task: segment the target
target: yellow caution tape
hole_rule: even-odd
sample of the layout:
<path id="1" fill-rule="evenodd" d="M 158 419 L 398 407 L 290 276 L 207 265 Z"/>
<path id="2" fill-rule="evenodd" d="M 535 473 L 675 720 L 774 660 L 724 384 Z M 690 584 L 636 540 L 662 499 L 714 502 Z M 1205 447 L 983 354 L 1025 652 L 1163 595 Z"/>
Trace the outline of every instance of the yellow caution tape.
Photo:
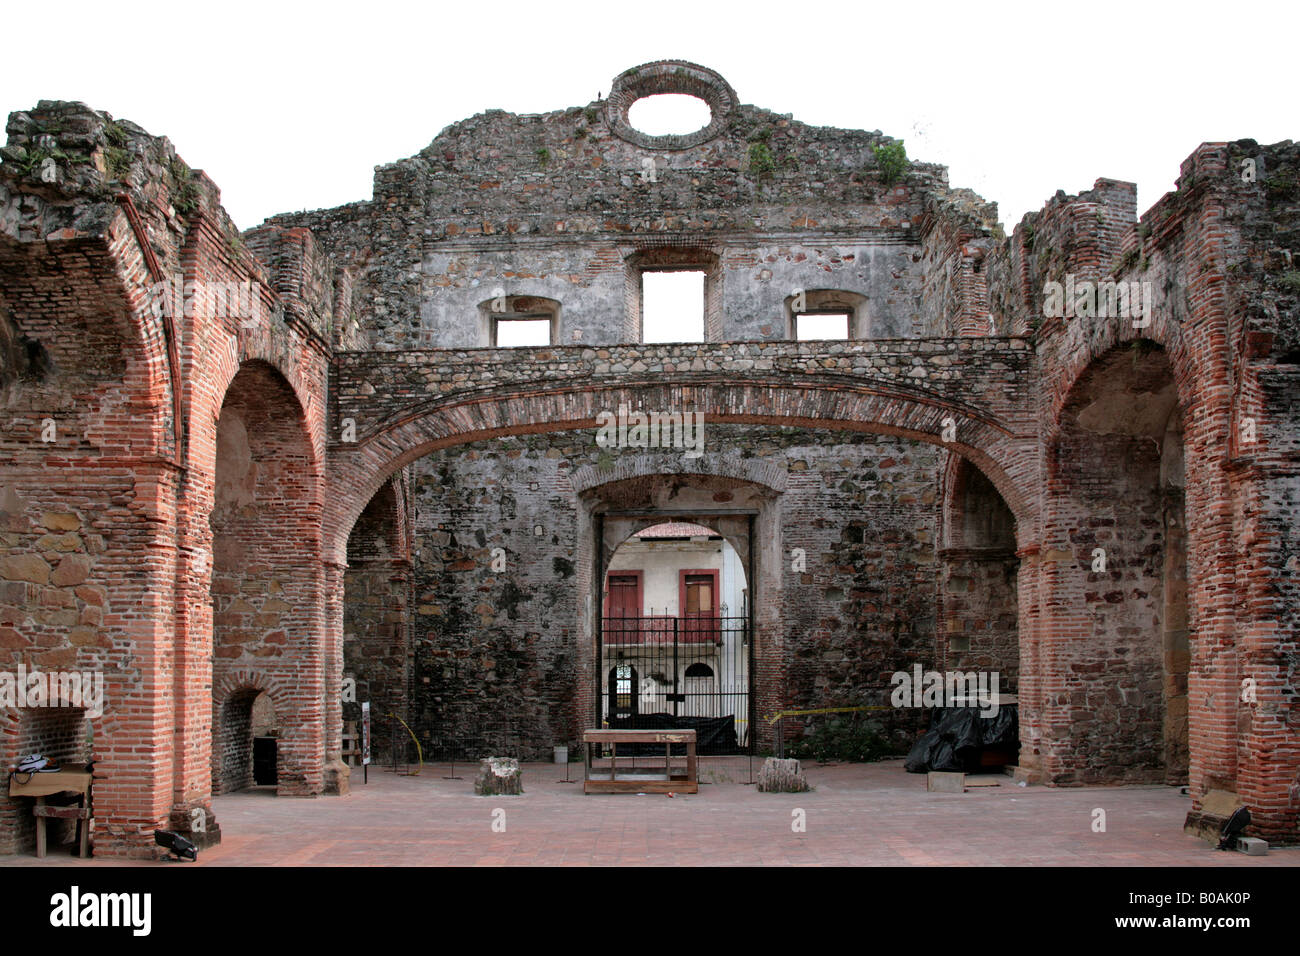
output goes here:
<path id="1" fill-rule="evenodd" d="M 401 718 L 394 714 L 388 712 L 387 716 L 397 720 L 408 732 L 415 743 L 417 750 L 417 757 L 419 765 L 416 770 L 411 773 L 411 775 L 418 775 L 422 767 L 422 751 L 420 745 L 416 736 L 405 722 Z"/>
<path id="2" fill-rule="evenodd" d="M 895 709 L 887 705 L 863 705 L 865 706 L 851 707 L 827 708 L 781 711 L 764 719 L 770 724 L 786 716 L 795 716 L 868 711 L 885 711 Z"/>

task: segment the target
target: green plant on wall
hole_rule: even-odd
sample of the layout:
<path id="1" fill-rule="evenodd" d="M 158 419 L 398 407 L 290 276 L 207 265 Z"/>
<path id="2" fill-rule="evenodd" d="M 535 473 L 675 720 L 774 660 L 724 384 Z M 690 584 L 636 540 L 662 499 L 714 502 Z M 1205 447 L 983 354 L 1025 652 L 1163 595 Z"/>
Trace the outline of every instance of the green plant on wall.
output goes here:
<path id="1" fill-rule="evenodd" d="M 120 179 L 131 169 L 131 153 L 126 149 L 114 146 L 107 146 L 103 152 L 107 171 L 114 179 Z"/>
<path id="2" fill-rule="evenodd" d="M 877 144 L 872 148 L 883 183 L 887 186 L 892 185 L 900 179 L 910 164 L 906 154 L 904 144 L 902 140 L 881 144 Z"/>
<path id="3" fill-rule="evenodd" d="M 169 172 L 173 183 L 172 206 L 178 214 L 186 216 L 190 215 L 197 210 L 199 202 L 199 188 L 191 168 L 177 157 L 172 159 L 169 163 Z"/>
<path id="4" fill-rule="evenodd" d="M 772 175 L 776 168 L 776 162 L 769 146 L 763 140 L 750 143 L 748 154 L 748 169 L 754 175 L 761 177 Z"/>
<path id="5" fill-rule="evenodd" d="M 48 160 L 54 160 L 59 166 L 87 162 L 86 158 L 76 153 L 66 153 L 56 145 L 52 148 L 36 147 L 24 150 L 20 147 L 7 150 L 5 162 L 11 163 L 22 177 L 41 178 L 42 170 Z"/>
<path id="6" fill-rule="evenodd" d="M 128 135 L 125 128 L 115 121 L 106 124 L 104 128 L 105 138 L 109 145 L 121 149 L 125 149 L 128 144 Z"/>
<path id="7" fill-rule="evenodd" d="M 536 150 L 535 155 L 540 166 L 545 166 L 549 163 L 551 156 L 549 149 L 545 147 L 541 147 Z"/>

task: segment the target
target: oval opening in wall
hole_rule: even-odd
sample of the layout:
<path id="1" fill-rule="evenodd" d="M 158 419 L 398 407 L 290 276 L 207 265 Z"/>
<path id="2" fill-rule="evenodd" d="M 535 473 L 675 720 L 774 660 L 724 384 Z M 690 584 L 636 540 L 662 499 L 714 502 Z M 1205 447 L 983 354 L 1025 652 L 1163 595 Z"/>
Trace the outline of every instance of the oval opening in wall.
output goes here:
<path id="1" fill-rule="evenodd" d="M 701 98 L 687 94 L 666 93 L 642 97 L 634 102 L 628 112 L 628 125 L 641 133 L 652 136 L 676 135 L 681 136 L 694 133 L 708 126 L 712 120 L 712 113 L 708 104 Z"/>

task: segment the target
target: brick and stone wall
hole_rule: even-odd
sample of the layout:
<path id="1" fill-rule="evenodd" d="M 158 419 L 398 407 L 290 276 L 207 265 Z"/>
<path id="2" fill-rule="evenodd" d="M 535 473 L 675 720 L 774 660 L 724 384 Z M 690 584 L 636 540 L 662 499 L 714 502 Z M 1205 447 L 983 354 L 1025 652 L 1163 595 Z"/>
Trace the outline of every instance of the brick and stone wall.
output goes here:
<path id="1" fill-rule="evenodd" d="M 218 187 L 162 138 L 79 103 L 44 102 L 9 116 L 0 180 L 0 668 L 94 669 L 106 678 L 106 714 L 95 720 L 97 853 L 154 856 L 151 831 L 208 816 L 207 840 L 220 839 L 211 808 L 227 740 L 248 736 L 228 703 L 267 693 L 281 727 L 281 792 L 336 793 L 346 667 L 407 706 L 429 736 L 488 713 L 481 730 L 539 752 L 594 710 L 589 607 L 611 530 L 600 509 L 633 501 L 707 516 L 724 494 L 755 512 L 753 579 L 775 599 L 755 609 L 759 710 L 870 695 L 900 658 L 925 652 L 952 665 L 1013 667 L 1021 707 L 1021 766 L 1053 784 L 1189 780 L 1195 806 L 1209 788 L 1234 790 L 1253 810 L 1256 834 L 1294 843 L 1300 811 L 1296 670 L 1300 398 L 1300 146 L 1208 142 L 1185 160 L 1177 187 L 1138 219 L 1134 186 L 1105 178 L 1080 196 L 1059 194 L 1004 236 L 993 205 L 948 183 L 943 168 L 914 161 L 889 183 L 875 153 L 883 133 L 813 127 L 740 102 L 725 80 L 697 65 L 664 60 L 620 73 L 610 99 L 534 117 L 491 111 L 450 126 L 415 156 L 377 168 L 373 197 L 336 209 L 280 216 L 241 235 L 221 208 Z M 630 459 L 601 463 L 577 437 L 618 405 L 699 412 L 735 445 L 703 466 Z M 707 266 L 706 343 L 638 346 L 640 270 L 689 261 Z M 1044 284 L 1066 278 L 1150 283 L 1152 321 L 1045 316 Z M 559 308 L 554 346 L 514 351 L 484 348 L 482 302 L 502 292 L 547 297 Z M 629 96 L 688 88 L 705 96 L 713 115 L 704 132 L 666 143 L 625 126 Z M 983 474 L 1014 520 L 992 548 L 950 540 L 963 508 L 947 456 L 957 454 Z M 794 288 L 835 291 L 856 303 L 854 342 L 783 342 Z M 35 745 L 16 712 L 0 716 L 0 763 Z M 229 283 L 248 285 L 258 318 L 222 314 L 212 291 Z M 481 567 L 495 540 L 519 551 L 519 579 L 490 579 Z M 164 312 L 151 290 L 178 274 L 195 307 Z M 808 540 L 809 580 L 787 575 L 786 536 Z M 0 850 L 16 846 L 14 806 L 0 799 Z M 415 469 L 390 514 L 378 493 L 409 465 Z"/>
<path id="2" fill-rule="evenodd" d="M 355 682 L 344 696 L 343 719 L 355 723 L 359 733 L 362 702 L 371 702 L 372 726 L 388 728 L 386 714 L 406 715 L 412 644 L 410 635 L 412 587 L 409 521 L 409 484 L 403 472 L 382 487 L 359 518 L 348 540 L 348 566 L 344 574 L 343 669 L 345 679 Z M 372 752 L 376 759 L 388 755 L 392 740 L 390 734 L 372 734 Z"/>
<path id="3" fill-rule="evenodd" d="M 503 746 L 531 757 L 545 756 L 553 744 L 573 741 L 593 717 L 578 706 L 578 682 L 588 678 L 594 648 L 588 615 L 600 599 L 579 589 L 575 573 L 583 507 L 568 476 L 581 469 L 615 475 L 620 454 L 642 457 L 637 449 L 607 451 L 597 446 L 591 431 L 491 440 L 435 453 L 413 465 L 413 493 L 416 513 L 414 570 L 415 613 L 411 721 L 421 739 L 437 747 Z M 845 436 L 829 445 L 807 430 L 706 425 L 708 450 L 693 474 L 735 474 L 739 460 L 767 464 L 783 474 L 783 490 L 774 497 L 775 535 L 766 541 L 777 584 L 754 591 L 757 614 L 781 621 L 781 631 L 755 652 L 767 666 L 765 714 L 780 709 L 887 703 L 890 674 L 918 662 L 933 667 L 935 648 L 933 589 L 936 451 L 921 443 L 868 435 Z M 648 451 L 643 457 L 658 460 L 664 476 L 645 479 L 633 499 L 626 488 L 616 501 L 656 500 L 666 513 L 697 515 L 736 501 L 733 494 L 718 489 L 699 500 L 670 492 L 681 453 Z M 916 730 L 917 714 L 888 715 L 903 735 Z M 505 571 L 491 570 L 495 548 L 504 549 Z M 799 572 L 792 571 L 794 548 L 804 549 Z"/>

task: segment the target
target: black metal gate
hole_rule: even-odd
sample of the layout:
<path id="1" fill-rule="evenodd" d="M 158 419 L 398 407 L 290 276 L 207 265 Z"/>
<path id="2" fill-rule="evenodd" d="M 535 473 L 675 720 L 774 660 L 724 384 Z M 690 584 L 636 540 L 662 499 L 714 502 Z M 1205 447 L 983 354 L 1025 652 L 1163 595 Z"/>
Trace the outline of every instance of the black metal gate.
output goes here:
<path id="1" fill-rule="evenodd" d="M 612 729 L 695 729 L 698 754 L 749 754 L 753 745 L 752 684 L 752 642 L 747 617 L 727 615 L 723 614 L 679 615 L 645 615 L 603 618 L 597 653 L 602 725 Z"/>

